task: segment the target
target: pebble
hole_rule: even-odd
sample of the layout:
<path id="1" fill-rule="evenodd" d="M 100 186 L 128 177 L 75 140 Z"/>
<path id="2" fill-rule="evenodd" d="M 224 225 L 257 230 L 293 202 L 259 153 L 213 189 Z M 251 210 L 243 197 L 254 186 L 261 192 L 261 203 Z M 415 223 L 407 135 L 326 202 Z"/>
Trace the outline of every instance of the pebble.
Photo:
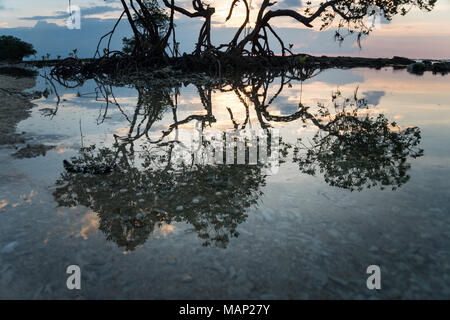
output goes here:
<path id="1" fill-rule="evenodd" d="M 345 280 L 341 278 L 333 276 L 328 276 L 329 279 L 336 283 L 341 285 L 345 287 L 346 286 L 348 285 L 348 281 Z"/>
<path id="2" fill-rule="evenodd" d="M 234 267 L 232 266 L 230 266 L 229 271 L 229 276 L 230 278 L 234 278 L 235 274 L 236 276 L 236 271 Z"/>
<path id="3" fill-rule="evenodd" d="M 396 213 L 400 212 L 400 208 L 396 206 L 392 206 L 391 211 L 395 213 Z"/>
<path id="4" fill-rule="evenodd" d="M 415 257 L 413 258 L 415 262 L 419 265 L 423 265 L 425 261 L 424 257 L 420 255 L 417 254 L 413 256 Z"/>
<path id="5" fill-rule="evenodd" d="M 341 233 L 340 235 L 340 232 L 335 229 L 330 229 L 329 232 L 329 234 L 333 236 L 334 237 L 340 237 Z"/>
<path id="6" fill-rule="evenodd" d="M 15 248 L 18 244 L 17 240 L 12 242 L 6 245 L 2 248 L 1 253 L 9 253 L 13 252 Z"/>
<path id="7" fill-rule="evenodd" d="M 182 282 L 188 282 L 192 281 L 192 276 L 188 274 L 184 274 L 182 278 Z"/>
<path id="8" fill-rule="evenodd" d="M 351 241 L 356 242 L 360 240 L 360 239 L 357 233 L 353 232 L 350 232 L 348 236 Z"/>
<path id="9" fill-rule="evenodd" d="M 176 211 L 182 211 L 184 209 L 183 206 L 177 206 L 176 209 Z"/>

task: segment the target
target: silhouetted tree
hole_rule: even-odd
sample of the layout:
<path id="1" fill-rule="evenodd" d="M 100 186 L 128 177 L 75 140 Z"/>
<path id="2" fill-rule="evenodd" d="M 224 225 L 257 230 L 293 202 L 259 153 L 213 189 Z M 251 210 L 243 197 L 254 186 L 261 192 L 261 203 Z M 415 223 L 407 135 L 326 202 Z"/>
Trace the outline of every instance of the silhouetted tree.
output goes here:
<path id="1" fill-rule="evenodd" d="M 0 60 L 21 61 L 25 57 L 36 54 L 36 52 L 33 47 L 33 45 L 25 42 L 16 37 L 12 36 L 0 36 Z"/>

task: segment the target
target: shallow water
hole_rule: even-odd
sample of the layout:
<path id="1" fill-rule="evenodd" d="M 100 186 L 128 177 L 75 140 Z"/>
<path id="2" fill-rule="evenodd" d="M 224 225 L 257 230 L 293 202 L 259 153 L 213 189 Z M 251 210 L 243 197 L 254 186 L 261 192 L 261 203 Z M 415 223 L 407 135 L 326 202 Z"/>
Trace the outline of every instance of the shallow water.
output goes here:
<path id="1" fill-rule="evenodd" d="M 111 88 L 118 106 L 110 103 L 105 117 L 106 104 L 94 80 L 71 90 L 57 85 L 60 102 L 56 111 L 57 95 L 36 100 L 31 116 L 19 124 L 17 131 L 24 132 L 29 144 L 55 146 L 43 155 L 29 158 L 11 156 L 18 150 L 2 146 L 0 159 L 0 298 L 79 298 L 84 299 L 121 298 L 203 299 L 412 298 L 450 299 L 450 216 L 450 76 L 431 75 L 415 76 L 404 71 L 355 69 L 324 71 L 303 82 L 294 80 L 279 92 L 281 77 L 262 85 L 245 83 L 211 88 L 191 84 L 177 89 L 143 85 Z M 204 125 L 203 132 L 218 134 L 243 125 L 256 131 L 270 125 L 290 147 L 276 170 L 270 171 L 262 165 L 244 164 L 226 165 L 167 166 L 172 144 L 162 146 L 155 143 L 173 123 L 184 120 L 162 142 L 185 138 Z M 81 156 L 80 147 L 97 146 L 91 153 L 95 158 L 103 147 L 103 156 L 88 160 L 95 165 L 115 161 L 120 166 L 108 174 L 70 173 L 63 168 L 63 160 Z M 68 290 L 66 267 L 77 264 L 81 269 L 81 290 Z M 381 267 L 381 290 L 369 290 L 366 284 L 370 264 Z M 35 90 L 43 90 L 50 85 L 39 77 Z M 175 148 L 171 155 L 179 157 L 181 150 Z M 311 109 L 299 109 L 299 103 Z"/>

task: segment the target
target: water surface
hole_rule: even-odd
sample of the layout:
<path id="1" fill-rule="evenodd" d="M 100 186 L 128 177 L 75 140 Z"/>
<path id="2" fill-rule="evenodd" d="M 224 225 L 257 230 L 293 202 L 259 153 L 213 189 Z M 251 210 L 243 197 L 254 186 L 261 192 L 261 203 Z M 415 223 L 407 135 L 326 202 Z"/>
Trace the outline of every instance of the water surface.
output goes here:
<path id="1" fill-rule="evenodd" d="M 36 100 L 31 116 L 19 124 L 17 132 L 24 131 L 30 145 L 45 145 L 54 147 L 35 157 L 22 156 L 10 147 L 3 147 L 0 156 L 0 298 L 92 298 L 198 299 L 417 298 L 450 299 L 449 202 L 450 170 L 450 77 L 430 74 L 415 76 L 405 71 L 354 69 L 322 71 L 303 81 L 281 77 L 270 79 L 248 79 L 213 85 L 202 83 L 165 87 L 159 82 L 153 85 L 140 80 L 125 86 L 110 86 L 91 80 L 78 87 L 68 89 L 56 83 L 57 92 Z M 244 128 L 256 132 L 278 132 L 282 139 L 279 168 L 273 173 L 262 164 L 250 164 L 248 155 L 243 164 L 213 165 L 202 158 L 195 164 L 180 161 L 179 141 L 200 130 L 205 136 Z M 117 167 L 109 174 L 69 173 L 62 167 L 65 158 L 84 168 Z M 66 289 L 67 265 L 80 265 L 82 272 L 82 291 Z M 381 266 L 382 290 L 368 291 L 366 268 L 371 265 Z M 39 77 L 35 90 L 54 89 L 45 79 Z"/>

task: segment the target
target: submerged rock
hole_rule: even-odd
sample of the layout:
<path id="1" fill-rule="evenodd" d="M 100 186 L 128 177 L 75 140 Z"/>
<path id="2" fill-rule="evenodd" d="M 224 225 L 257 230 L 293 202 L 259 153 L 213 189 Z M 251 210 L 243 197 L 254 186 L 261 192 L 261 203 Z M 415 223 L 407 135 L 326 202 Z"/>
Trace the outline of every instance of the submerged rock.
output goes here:
<path id="1" fill-rule="evenodd" d="M 47 152 L 48 151 L 56 147 L 54 146 L 50 146 L 39 144 L 41 145 L 28 145 L 25 147 L 19 150 L 11 156 L 21 159 L 26 158 L 33 158 L 41 156 L 45 156 Z"/>
<path id="2" fill-rule="evenodd" d="M 408 66 L 407 71 L 414 74 L 422 75 L 426 69 L 426 65 L 424 63 L 418 62 L 416 63 L 414 63 Z"/>
<path id="3" fill-rule="evenodd" d="M 404 57 L 394 56 L 392 60 L 393 63 L 399 65 L 409 65 L 413 63 L 414 63 L 414 61 L 410 59 Z"/>
<path id="4" fill-rule="evenodd" d="M 16 247 L 17 247 L 18 243 L 17 241 L 14 241 L 6 245 L 2 248 L 1 253 L 9 253 L 13 252 Z"/>
<path id="5" fill-rule="evenodd" d="M 445 74 L 449 72 L 450 72 L 450 63 L 434 63 L 432 66 L 432 71 L 435 73 L 440 73 Z"/>
<path id="6" fill-rule="evenodd" d="M 430 60 L 425 60 L 422 62 L 417 62 L 409 65 L 408 68 L 408 72 L 415 74 L 421 75 L 426 71 L 430 71 L 434 73 L 435 74 L 439 73 L 442 74 L 446 74 L 450 72 L 450 63 L 448 62 L 438 62 Z"/>
<path id="7" fill-rule="evenodd" d="M 64 160 L 63 163 L 64 167 L 68 172 L 73 173 L 77 173 L 98 174 L 106 174 L 110 173 L 117 168 L 115 165 L 111 166 L 105 165 L 94 165 L 90 166 L 86 165 L 82 166 L 73 164 L 66 160 Z"/>

